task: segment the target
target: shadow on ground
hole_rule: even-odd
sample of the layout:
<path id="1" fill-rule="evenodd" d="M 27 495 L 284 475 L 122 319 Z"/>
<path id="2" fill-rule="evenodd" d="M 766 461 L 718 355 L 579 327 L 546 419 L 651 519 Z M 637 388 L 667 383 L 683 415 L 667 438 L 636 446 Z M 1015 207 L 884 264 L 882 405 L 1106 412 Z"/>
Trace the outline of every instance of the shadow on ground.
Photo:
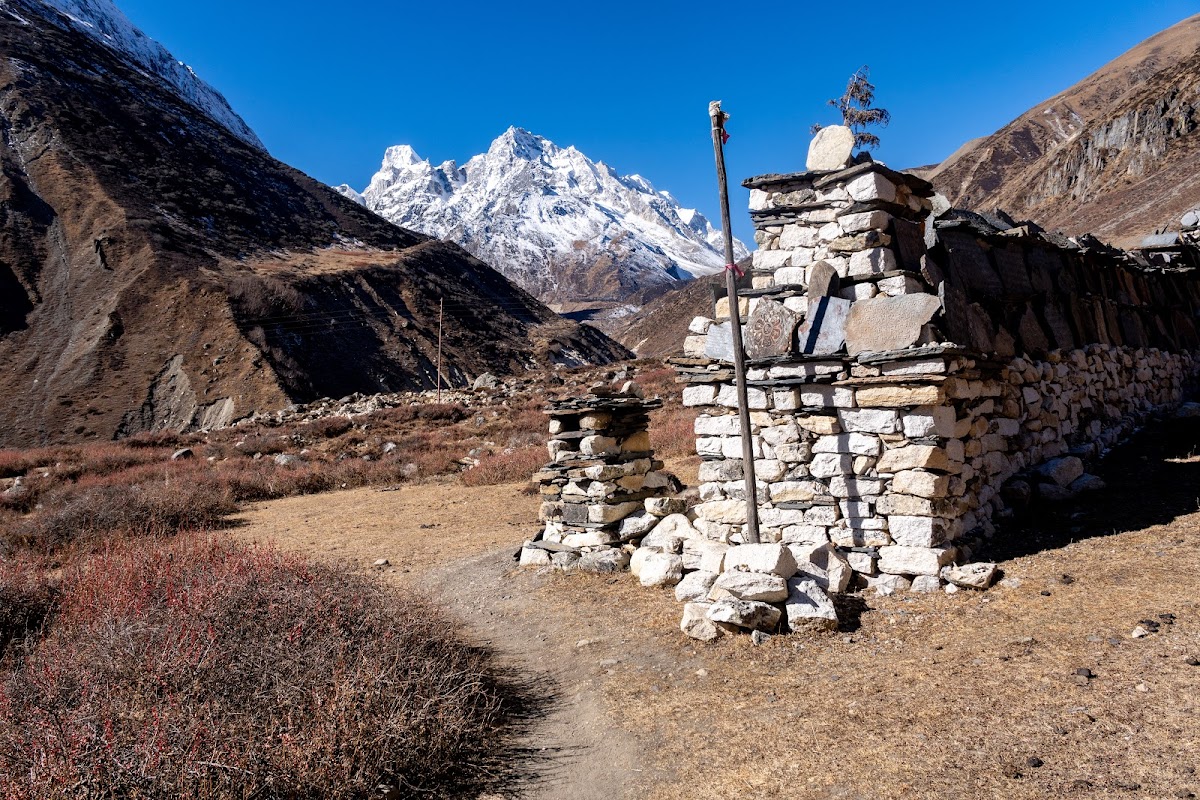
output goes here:
<path id="1" fill-rule="evenodd" d="M 1153 422 L 1129 440 L 1113 449 L 1109 455 L 1090 470 L 1105 480 L 1107 488 L 1059 504 L 1038 503 L 1020 517 L 1003 523 L 988 548 L 988 558 L 1006 560 L 1061 547 L 1078 540 L 1111 535 L 1169 523 L 1200 508 L 1200 422 L 1195 419 L 1167 419 Z"/>

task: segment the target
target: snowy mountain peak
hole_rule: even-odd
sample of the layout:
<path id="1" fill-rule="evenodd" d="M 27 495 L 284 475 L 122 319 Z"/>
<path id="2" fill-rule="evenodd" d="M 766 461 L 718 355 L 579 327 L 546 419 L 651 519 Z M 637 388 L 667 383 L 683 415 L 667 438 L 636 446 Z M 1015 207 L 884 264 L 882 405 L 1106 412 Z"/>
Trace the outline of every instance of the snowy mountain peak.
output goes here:
<path id="1" fill-rule="evenodd" d="M 425 163 L 410 145 L 394 145 L 386 149 L 381 169 L 401 169 Z"/>
<path id="2" fill-rule="evenodd" d="M 455 241 L 545 301 L 555 302 L 608 301 L 619 303 L 639 302 L 681 281 L 719 271 L 724 264 L 720 233 L 695 209 L 683 209 L 669 193 L 657 191 L 648 179 L 636 174 L 624 176 L 602 162 L 593 162 L 573 146 L 565 148 L 515 125 L 491 142 L 486 152 L 473 157 L 460 167 L 451 160 L 435 167 L 404 144 L 387 149 L 381 167 L 361 196 L 368 207 L 399 225 Z M 739 241 L 735 248 L 740 259 L 748 252 Z M 338 187 L 354 200 L 356 192 Z"/>
<path id="3" fill-rule="evenodd" d="M 160 44 L 133 25 L 111 0 L 0 0 L 0 8 L 9 11 L 16 7 L 22 7 L 61 28 L 70 26 L 87 34 L 124 57 L 148 76 L 155 77 L 170 86 L 178 97 L 202 112 L 240 139 L 261 150 L 266 150 L 264 145 L 218 91 L 198 77 L 190 67 L 177 59 Z"/>

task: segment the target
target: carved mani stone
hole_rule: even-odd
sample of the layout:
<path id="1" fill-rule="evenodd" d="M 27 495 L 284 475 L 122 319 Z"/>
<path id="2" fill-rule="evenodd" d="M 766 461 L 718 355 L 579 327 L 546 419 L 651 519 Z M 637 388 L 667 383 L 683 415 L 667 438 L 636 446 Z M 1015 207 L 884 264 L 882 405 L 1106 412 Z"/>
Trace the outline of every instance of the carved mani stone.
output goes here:
<path id="1" fill-rule="evenodd" d="M 856 302 L 850 312 L 845 325 L 845 332 L 848 354 L 853 355 L 865 352 L 875 352 L 895 350 L 913 345 L 920 339 L 923 326 L 930 321 L 941 306 L 940 298 L 927 294 L 911 294 L 892 297 L 877 297 Z"/>
<path id="2" fill-rule="evenodd" d="M 764 298 L 758 301 L 745 329 L 744 344 L 746 356 L 751 359 L 759 359 L 788 354 L 792 352 L 795 331 L 801 317 L 781 303 Z"/>

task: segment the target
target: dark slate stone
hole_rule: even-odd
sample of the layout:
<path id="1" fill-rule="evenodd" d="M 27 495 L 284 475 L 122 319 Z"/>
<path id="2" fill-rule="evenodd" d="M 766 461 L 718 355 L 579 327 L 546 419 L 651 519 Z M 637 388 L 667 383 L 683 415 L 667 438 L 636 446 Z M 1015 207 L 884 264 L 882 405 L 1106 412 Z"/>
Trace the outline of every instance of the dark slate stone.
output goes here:
<path id="1" fill-rule="evenodd" d="M 972 300 L 987 299 L 999 299 L 1003 294 L 1003 285 L 991 266 L 983 245 L 974 236 L 962 234 L 958 231 L 946 231 L 941 238 L 948 254 L 949 264 L 946 273 L 946 280 L 963 289 Z"/>
<path id="2" fill-rule="evenodd" d="M 1051 349 L 1050 342 L 1037 317 L 1031 304 L 1026 304 L 1026 308 L 1019 322 L 1017 330 L 1023 352 L 1039 357 Z"/>
<path id="3" fill-rule="evenodd" d="M 1049 332 L 1056 348 L 1065 350 L 1074 349 L 1076 341 L 1066 316 L 1056 298 L 1052 298 L 1046 302 L 1043 311 L 1043 315 L 1046 321 Z"/>
<path id="4" fill-rule="evenodd" d="M 808 297 L 837 296 L 840 289 L 840 280 L 835 268 L 824 261 L 819 261 L 808 268 Z"/>
<path id="5" fill-rule="evenodd" d="M 1004 247 L 997 247 L 993 249 L 991 254 L 998 273 L 1006 291 L 1011 296 L 1026 297 L 1034 293 L 1027 270 L 1020 245 L 1015 243 L 1011 243 Z"/>
<path id="6" fill-rule="evenodd" d="M 899 266 L 905 270 L 915 272 L 919 271 L 921 267 L 921 259 L 926 251 L 923 225 L 902 219 L 892 219 L 892 232 L 898 257 Z"/>

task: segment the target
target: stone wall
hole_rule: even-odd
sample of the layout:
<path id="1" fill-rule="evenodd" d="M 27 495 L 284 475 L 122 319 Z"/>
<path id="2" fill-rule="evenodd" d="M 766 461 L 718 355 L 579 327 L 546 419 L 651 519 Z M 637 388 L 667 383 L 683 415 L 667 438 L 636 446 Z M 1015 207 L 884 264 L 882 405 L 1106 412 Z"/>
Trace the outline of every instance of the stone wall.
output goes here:
<path id="1" fill-rule="evenodd" d="M 996 519 L 1035 495 L 1054 500 L 1101 485 L 1084 467 L 1156 411 L 1177 406 L 1197 371 L 1195 314 L 1200 305 L 1200 288 L 1191 269 L 1156 268 L 1093 240 L 1068 240 L 998 214 L 981 216 L 952 210 L 921 179 L 868 162 L 839 171 L 751 178 L 751 213 L 757 230 L 750 289 L 738 293 L 744 328 L 762 541 L 785 545 L 799 562 L 821 544 L 856 574 L 852 585 L 933 590 L 972 557 Z M 687 384 L 683 401 L 702 410 L 695 424 L 702 482 L 692 525 L 708 540 L 741 543 L 745 514 L 740 432 L 731 365 L 727 301 L 708 319 L 696 319 L 677 368 Z"/>

